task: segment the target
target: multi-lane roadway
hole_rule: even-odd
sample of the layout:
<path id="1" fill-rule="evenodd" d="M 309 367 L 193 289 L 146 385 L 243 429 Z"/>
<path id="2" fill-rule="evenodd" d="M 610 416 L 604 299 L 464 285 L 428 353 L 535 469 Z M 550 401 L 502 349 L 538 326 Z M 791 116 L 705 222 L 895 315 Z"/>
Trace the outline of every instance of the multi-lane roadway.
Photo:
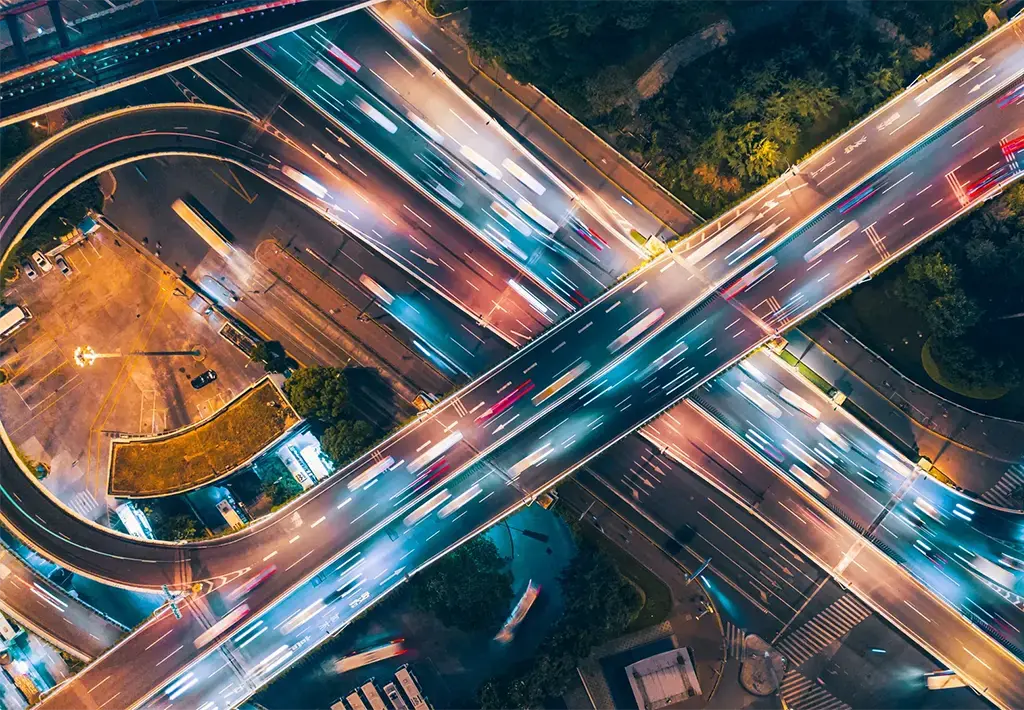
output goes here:
<path id="1" fill-rule="evenodd" d="M 978 632 L 977 626 L 1011 647 L 1019 642 L 1020 605 L 1010 590 L 1000 587 L 985 573 L 1005 582 L 1009 569 L 978 561 L 979 554 L 990 560 L 1013 553 L 1021 516 L 993 511 L 936 482 L 830 402 L 820 393 L 778 361 L 759 353 L 703 386 L 698 392 L 640 431 L 664 455 L 675 459 L 726 493 L 763 522 L 772 526 L 932 652 L 969 678 L 984 678 L 990 699 L 1007 708 L 1020 706 L 1020 660 L 995 640 Z M 635 460 L 600 480 L 656 522 L 667 526 L 676 516 L 671 503 L 693 486 L 647 461 Z M 752 598 L 768 599 L 770 608 L 791 593 L 789 579 L 753 574 L 744 589 Z M 698 534 L 708 526 L 697 524 Z"/>
<path id="2" fill-rule="evenodd" d="M 267 37 L 364 7 L 368 2 L 334 3 L 297 2 L 293 0 L 273 0 L 226 10 L 220 18 L 210 21 L 200 18 L 177 22 L 63 52 L 47 60 L 0 74 L 0 127 L 127 86 L 187 65 L 199 58 L 216 56 Z"/>
<path id="3" fill-rule="evenodd" d="M 477 236 L 530 275 L 555 299 L 578 308 L 637 263 L 640 249 L 629 241 L 628 234 L 612 233 L 588 214 L 578 212 L 569 195 L 539 164 L 522 154 L 509 155 L 512 144 L 484 126 L 476 127 L 458 113 L 453 116 L 465 123 L 464 132 L 485 133 L 482 140 L 462 143 L 432 116 L 423 117 L 420 108 L 411 106 L 370 67 L 360 62 L 380 57 L 358 51 L 366 47 L 351 39 L 363 33 L 324 24 L 258 44 L 250 52 L 322 110 L 347 135 L 365 143 L 384 161 L 431 196 Z M 373 30 L 378 26 L 363 13 L 361 20 Z M 485 156 L 475 145 L 494 144 Z M 477 114 L 467 114 L 481 124 Z"/>
<path id="4" fill-rule="evenodd" d="M 296 505 L 315 513 L 324 510 L 316 524 L 344 530 L 350 543 L 421 504 L 423 496 L 403 507 L 401 495 L 385 504 L 381 491 L 401 491 L 426 470 L 436 475 L 424 497 L 442 496 L 423 524 L 437 526 L 436 545 L 457 538 L 466 525 L 481 524 L 576 467 L 757 344 L 781 325 L 886 259 L 869 228 L 907 207 L 910 196 L 919 197 L 939 186 L 912 176 L 952 172 L 963 180 L 985 177 L 981 163 L 950 164 L 957 154 L 985 158 L 977 151 L 998 149 L 1000 122 L 1012 121 L 989 105 L 894 165 L 869 197 L 848 209 L 836 208 L 795 234 L 787 234 L 788 225 L 776 224 L 777 235 L 748 234 L 787 200 L 798 220 L 818 208 L 800 203 L 800 194 L 830 192 L 818 182 L 815 190 L 779 185 L 754 198 L 760 213 L 706 250 L 696 246 L 653 263 L 569 318 L 374 453 L 372 459 L 392 455 L 394 467 L 365 493 L 365 508 L 340 498 L 346 487 L 340 477 Z M 141 578 L 165 580 L 170 576 L 151 568 L 178 561 L 182 567 L 174 582 L 222 574 L 258 567 L 254 554 L 282 553 L 287 513 L 216 544 L 173 547 L 128 540 L 81 524 L 53 505 L 27 478 L 22 490 L 5 489 L 2 514 L 44 550 L 89 571 L 136 585 Z M 883 235 L 891 256 L 964 207 L 954 187 L 947 187 L 935 206 L 912 205 L 900 224 Z M 304 555 L 253 593 L 253 606 L 272 600 L 290 583 L 302 579 L 326 554 L 348 547 L 334 535 L 319 549 L 291 548 Z M 5 245 L 36 209 L 30 206 L 9 213 L 2 226 Z M 770 287 L 804 295 L 780 315 L 763 290 Z M 737 249 L 761 238 L 786 239 L 767 269 L 760 242 L 732 258 Z M 28 512 L 52 516 L 47 525 L 54 531 L 74 531 L 73 543 L 41 528 Z M 182 642 L 203 623 L 179 623 L 170 635 Z M 840 166 L 848 183 L 855 186 L 869 177 Z M 183 655 L 161 662 L 170 675 L 188 658 Z M 443 493 L 466 506 L 440 518 L 449 501 Z M 445 452 L 433 448 L 457 432 L 461 437 Z M 708 284 L 726 284 L 721 295 L 704 298 Z M 157 637 L 152 648 L 180 654 L 187 643 L 174 650 Z M 954 83 L 919 106 L 923 115 Z M 112 544 L 125 559 L 102 559 Z M 813 259 L 803 259 L 822 243 L 831 247 Z M 445 466 L 462 471 L 447 482 Z M 947 115 L 929 117 L 933 127 L 944 122 Z M 37 198 L 27 187 L 17 200 Z M 734 277 L 751 260 L 754 271 Z M 833 234 L 845 231 L 844 239 L 829 241 Z M 855 252 L 864 262 L 850 267 Z M 973 123 L 980 114 L 990 127 Z M 430 453 L 419 468 L 412 463 Z M 946 71 L 961 71 L 956 61 Z M 854 218 L 861 230 L 849 230 Z M 283 612 L 294 602 L 279 604 Z"/>

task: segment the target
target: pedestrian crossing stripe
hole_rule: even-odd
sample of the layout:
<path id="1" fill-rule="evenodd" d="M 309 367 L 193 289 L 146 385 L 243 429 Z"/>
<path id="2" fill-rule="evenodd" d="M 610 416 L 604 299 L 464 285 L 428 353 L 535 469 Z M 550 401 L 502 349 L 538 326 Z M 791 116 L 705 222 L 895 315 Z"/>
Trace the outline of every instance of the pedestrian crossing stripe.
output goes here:
<path id="1" fill-rule="evenodd" d="M 746 634 L 745 630 L 736 626 L 730 622 L 726 622 L 726 659 L 732 659 L 743 660 L 745 656 Z"/>
<path id="2" fill-rule="evenodd" d="M 100 504 L 90 492 L 86 491 L 81 491 L 73 496 L 68 502 L 68 506 L 80 515 L 87 518 Z"/>
<path id="3" fill-rule="evenodd" d="M 1016 491 L 1024 485 L 1024 468 L 1019 464 L 1014 464 L 1007 469 L 999 480 L 980 497 L 986 502 L 1005 507 L 1019 507 L 1019 502 L 1014 500 Z"/>
<path id="4" fill-rule="evenodd" d="M 883 259 L 889 258 L 890 253 L 884 244 L 885 237 L 879 235 L 873 224 L 863 230 L 872 245 L 878 253 Z"/>
<path id="5" fill-rule="evenodd" d="M 457 397 L 452 400 L 452 405 L 457 413 L 460 417 L 464 417 L 468 415 L 468 411 L 464 405 L 462 404 L 460 399 Z"/>
<path id="6" fill-rule="evenodd" d="M 955 195 L 962 206 L 966 206 L 968 204 L 969 200 L 963 187 L 955 176 L 954 172 L 945 173 L 945 178 L 952 188 Z"/>
<path id="7" fill-rule="evenodd" d="M 797 668 L 823 649 L 843 636 L 869 616 L 871 612 L 852 595 L 846 594 L 835 602 L 796 629 L 791 632 L 775 646 L 789 660 L 791 668 Z"/>
<path id="8" fill-rule="evenodd" d="M 818 682 L 814 682 L 796 670 L 790 670 L 785 674 L 780 687 L 780 692 L 784 705 L 792 710 L 852 710 L 851 706 L 839 700 Z"/>

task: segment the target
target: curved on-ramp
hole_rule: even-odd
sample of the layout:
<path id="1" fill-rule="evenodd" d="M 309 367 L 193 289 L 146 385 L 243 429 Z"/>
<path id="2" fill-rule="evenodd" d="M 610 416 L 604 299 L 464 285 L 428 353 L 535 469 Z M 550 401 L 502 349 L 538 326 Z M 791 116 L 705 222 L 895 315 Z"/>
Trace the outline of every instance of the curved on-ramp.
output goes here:
<path id="1" fill-rule="evenodd" d="M 270 177 L 277 170 L 269 155 L 281 156 L 291 164 L 315 173 L 317 160 L 244 112 L 201 104 L 164 104 L 118 110 L 88 119 L 48 139 L 17 161 L 0 179 L 0 252 L 5 253 L 17 243 L 45 210 L 75 186 L 108 169 L 145 158 L 168 155 L 202 157 L 230 162 L 270 181 L 312 207 L 317 206 Z M 190 543 L 173 543 L 144 540 L 124 535 L 82 518 L 50 494 L 12 453 L 12 443 L 0 420 L 0 472 L 0 519 L 26 544 L 68 569 L 103 582 L 135 589 L 153 589 L 165 584 L 179 589 L 194 582 L 229 574 L 247 566 L 247 550 L 261 550 L 265 541 L 279 534 L 280 514 L 264 518 L 244 530 L 214 540 Z M 318 497 L 316 492 L 296 501 L 284 510 L 295 512 Z"/>
<path id="2" fill-rule="evenodd" d="M 153 156 L 184 155 L 228 161 L 265 178 L 316 209 L 316 205 L 273 178 L 277 168 L 269 156 L 279 156 L 300 169 L 323 169 L 318 160 L 244 112 L 201 104 L 164 104 L 118 110 L 80 122 L 52 137 L 17 161 L 0 179 L 0 251 L 6 252 L 22 237 L 43 211 L 76 185 L 112 167 Z M 81 518 L 50 495 L 11 453 L 11 441 L 0 422 L 0 472 L 0 520 L 11 528 L 24 542 L 65 567 L 107 583 L 132 588 L 153 589 L 165 584 L 177 587 L 239 571 L 267 541 L 282 533 L 280 514 L 258 521 L 243 531 L 214 540 L 180 544 L 134 539 Z M 330 483 L 297 500 L 285 510 L 292 512 L 310 504 L 332 487 Z M 1006 517 L 1003 530 L 1014 530 L 1016 514 L 986 506 L 989 515 Z"/>

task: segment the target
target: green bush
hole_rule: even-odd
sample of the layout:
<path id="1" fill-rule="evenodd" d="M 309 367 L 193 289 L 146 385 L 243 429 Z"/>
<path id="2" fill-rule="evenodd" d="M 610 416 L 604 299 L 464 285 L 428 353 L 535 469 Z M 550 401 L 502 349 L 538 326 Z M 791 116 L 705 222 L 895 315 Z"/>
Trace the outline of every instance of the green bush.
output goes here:
<path id="1" fill-rule="evenodd" d="M 433 613 L 444 625 L 470 632 L 496 633 L 511 607 L 512 593 L 512 577 L 506 561 L 500 556 L 494 543 L 481 535 L 470 540 L 433 564 L 422 573 L 413 577 L 409 582 L 413 605 L 422 611 Z"/>

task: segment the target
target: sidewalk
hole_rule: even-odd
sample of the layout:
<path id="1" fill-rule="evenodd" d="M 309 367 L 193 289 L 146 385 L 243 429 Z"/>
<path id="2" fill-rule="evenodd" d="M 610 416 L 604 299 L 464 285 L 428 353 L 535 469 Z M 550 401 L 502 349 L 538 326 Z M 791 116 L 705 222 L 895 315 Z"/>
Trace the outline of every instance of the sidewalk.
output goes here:
<path id="1" fill-rule="evenodd" d="M 684 707 L 737 707 L 738 676 L 738 663 L 727 663 L 723 621 L 718 610 L 696 618 L 702 607 L 701 600 L 711 598 L 699 584 L 687 584 L 687 573 L 653 541 L 573 481 L 558 487 L 559 503 L 592 525 L 612 543 L 625 551 L 668 585 L 673 597 L 673 607 L 668 619 L 663 623 L 616 639 L 595 650 L 579 669 L 586 679 L 586 686 L 597 708 L 615 708 L 601 670 L 601 659 L 661 639 L 672 638 L 679 647 L 688 647 L 693 650 L 696 672 L 702 691 L 700 698 L 685 702 Z M 571 707 L 591 707 L 590 699 L 583 695 L 580 699 L 573 697 Z M 715 698 L 720 689 L 731 698 L 727 705 L 715 704 Z"/>
<path id="2" fill-rule="evenodd" d="M 391 26 L 404 24 L 431 49 L 431 60 L 440 65 L 454 82 L 484 105 L 513 132 L 519 135 L 576 186 L 588 188 L 597 194 L 623 193 L 641 206 L 649 218 L 633 225 L 646 236 L 657 236 L 665 242 L 688 232 L 703 220 L 613 148 L 533 86 L 517 83 L 508 73 L 493 65 L 478 65 L 463 42 L 458 27 L 462 13 L 456 13 L 438 20 L 431 18 L 418 0 L 381 3 L 372 10 Z M 616 208 L 635 213 L 635 204 L 613 198 Z"/>
<path id="3" fill-rule="evenodd" d="M 825 315 L 819 315 L 786 334 L 787 350 L 843 393 L 899 442 L 929 459 L 959 486 L 994 503 L 1005 506 L 1009 503 L 1008 496 L 986 495 L 1005 477 L 1015 477 L 1009 467 L 1024 459 L 1024 423 L 982 415 L 940 397 L 907 378 Z"/>

